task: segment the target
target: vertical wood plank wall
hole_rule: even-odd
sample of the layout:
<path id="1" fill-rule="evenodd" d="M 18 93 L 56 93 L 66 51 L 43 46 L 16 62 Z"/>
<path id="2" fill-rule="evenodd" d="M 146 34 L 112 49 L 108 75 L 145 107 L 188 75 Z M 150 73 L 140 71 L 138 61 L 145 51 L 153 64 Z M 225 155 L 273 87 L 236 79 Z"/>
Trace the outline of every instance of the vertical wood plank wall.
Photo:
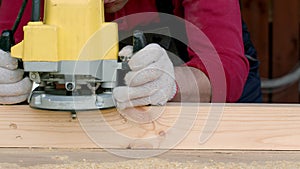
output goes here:
<path id="1" fill-rule="evenodd" d="M 254 44 L 258 52 L 258 56 L 261 63 L 260 68 L 260 74 L 263 79 L 268 79 L 281 77 L 292 71 L 298 66 L 300 58 L 299 55 L 299 8 L 300 4 L 299 0 L 289 0 L 285 1 L 281 0 L 241 0 L 243 18 L 247 24 Z M 299 103 L 299 82 L 280 89 L 273 90 L 271 94 L 264 90 L 264 102 L 279 103 Z"/>

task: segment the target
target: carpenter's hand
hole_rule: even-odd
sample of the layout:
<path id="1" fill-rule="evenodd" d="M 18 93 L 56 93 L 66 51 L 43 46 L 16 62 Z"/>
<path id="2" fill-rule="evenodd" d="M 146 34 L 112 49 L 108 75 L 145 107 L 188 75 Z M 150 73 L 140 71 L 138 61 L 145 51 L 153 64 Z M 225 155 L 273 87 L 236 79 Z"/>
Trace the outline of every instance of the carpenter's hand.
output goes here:
<path id="1" fill-rule="evenodd" d="M 22 102 L 26 100 L 31 90 L 32 82 L 27 78 L 23 78 L 23 74 L 24 74 L 23 70 L 16 68 L 18 67 L 18 63 L 17 59 L 11 57 L 9 53 L 0 50 L 0 104 L 13 104 Z"/>
<path id="2" fill-rule="evenodd" d="M 131 59 L 128 64 L 132 71 L 128 72 L 125 77 L 125 81 L 127 86 L 116 87 L 113 91 L 113 95 L 116 101 L 118 108 L 123 109 L 127 107 L 139 106 L 151 104 L 152 105 L 163 105 L 169 100 L 173 98 L 176 93 L 176 85 L 174 75 L 174 69 L 173 65 L 168 56 L 166 51 L 161 47 L 157 44 L 150 44 L 145 47 L 133 55 Z M 132 55 L 132 46 L 127 46 L 121 50 L 119 54 L 121 56 L 125 56 Z"/>

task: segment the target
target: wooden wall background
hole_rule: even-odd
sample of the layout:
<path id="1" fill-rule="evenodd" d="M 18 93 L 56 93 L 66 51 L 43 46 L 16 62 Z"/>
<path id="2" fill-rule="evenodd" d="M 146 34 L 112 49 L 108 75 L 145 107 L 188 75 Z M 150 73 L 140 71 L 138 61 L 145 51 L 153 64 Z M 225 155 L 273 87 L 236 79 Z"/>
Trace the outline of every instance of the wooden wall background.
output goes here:
<path id="1" fill-rule="evenodd" d="M 298 0 L 241 0 L 243 18 L 248 25 L 252 40 L 258 52 L 258 56 L 261 63 L 260 68 L 260 73 L 262 78 L 278 78 L 292 71 L 298 66 L 300 58 L 299 55 L 299 37 L 300 1 Z M 268 92 L 264 91 L 264 102 L 279 103 L 300 103 L 299 86 L 299 81 L 284 88 L 273 90 L 271 94 L 268 94 Z"/>

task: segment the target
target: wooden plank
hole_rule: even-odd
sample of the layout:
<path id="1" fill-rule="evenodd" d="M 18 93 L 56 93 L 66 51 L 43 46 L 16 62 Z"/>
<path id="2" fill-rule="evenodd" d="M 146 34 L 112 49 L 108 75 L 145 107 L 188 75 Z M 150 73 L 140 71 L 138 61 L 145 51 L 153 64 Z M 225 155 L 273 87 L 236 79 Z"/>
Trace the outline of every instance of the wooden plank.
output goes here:
<path id="1" fill-rule="evenodd" d="M 297 0 L 281 1 L 283 0 L 274 0 L 273 3 L 273 57 L 272 61 L 273 65 L 272 74 L 273 78 L 279 77 L 285 75 L 290 72 L 296 67 L 299 60 L 299 14 L 299 1 Z M 288 87 L 289 88 L 278 93 L 275 93 L 272 99 L 272 102 L 277 103 L 285 103 L 290 102 L 299 103 L 298 83 Z"/>
<path id="2" fill-rule="evenodd" d="M 226 104 L 224 108 L 221 104 L 188 104 L 170 103 L 164 107 L 144 107 L 132 109 L 128 109 L 120 113 L 114 109 L 110 109 L 99 111 L 78 112 L 79 119 L 72 120 L 69 112 L 48 111 L 32 109 L 25 105 L 13 106 L 0 106 L 0 147 L 10 147 L 73 148 L 105 148 L 135 149 L 138 148 L 161 149 L 210 149 L 237 150 L 241 149 L 246 150 L 300 150 L 300 105 L 247 104 Z M 208 127 L 212 127 L 219 122 L 219 127 L 215 130 L 211 130 L 212 136 L 204 143 L 199 143 L 199 138 L 204 126 Z M 144 120 L 154 116 L 155 120 L 147 123 L 131 121 L 123 116 L 138 115 L 137 118 Z M 217 116 L 221 110 L 224 110 L 220 122 Z M 205 123 L 209 115 L 214 115 L 209 123 Z M 87 135 L 88 134 L 94 140 L 92 141 Z M 126 136 L 125 138 L 119 136 Z"/>
<path id="3" fill-rule="evenodd" d="M 39 165 L 50 164 L 60 165 L 65 164 L 70 164 L 76 162 L 80 162 L 87 165 L 91 163 L 99 163 L 97 164 L 110 163 L 133 162 L 134 159 L 130 159 L 114 155 L 106 151 L 99 149 L 37 149 L 11 148 L 9 149 L 1 149 L 0 154 L 0 168 L 2 163 L 14 164 L 23 167 L 27 167 Z M 275 164 L 281 161 L 296 162 L 300 161 L 300 151 L 223 151 L 203 150 L 199 151 L 189 150 L 171 150 L 167 152 L 151 158 L 153 160 L 158 159 L 164 162 L 166 161 L 170 162 L 183 163 L 189 162 L 194 163 L 216 163 L 232 163 L 239 164 L 241 163 L 249 165 L 255 163 L 256 165 L 261 164 L 266 164 L 266 162 Z M 131 152 L 135 150 L 127 150 Z M 144 164 L 140 162 L 139 164 Z"/>

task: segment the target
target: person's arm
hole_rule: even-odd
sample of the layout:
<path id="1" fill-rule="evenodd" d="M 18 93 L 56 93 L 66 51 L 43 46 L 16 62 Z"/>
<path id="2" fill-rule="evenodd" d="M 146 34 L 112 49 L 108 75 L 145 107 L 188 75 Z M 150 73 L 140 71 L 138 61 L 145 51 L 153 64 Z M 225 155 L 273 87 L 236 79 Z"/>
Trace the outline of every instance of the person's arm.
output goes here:
<path id="1" fill-rule="evenodd" d="M 176 101 L 193 102 L 197 101 L 206 102 L 233 102 L 237 101 L 241 94 L 248 74 L 249 65 L 244 53 L 242 37 L 242 28 L 238 0 L 229 2 L 221 0 L 208 1 L 200 0 L 182 0 L 180 5 L 184 6 L 184 15 L 186 20 L 193 24 L 192 26 L 187 25 L 186 29 L 188 38 L 189 51 L 190 61 L 185 64 L 186 66 L 174 68 L 165 50 L 157 45 L 149 45 L 134 54 L 129 62 L 129 66 L 133 70 L 126 75 L 125 80 L 127 86 L 117 87 L 112 91 L 118 107 L 122 108 L 146 105 L 164 105 L 168 100 Z M 127 53 L 123 49 L 120 53 L 132 54 L 132 50 Z"/>
<path id="2" fill-rule="evenodd" d="M 249 70 L 249 63 L 244 55 L 244 51 L 242 37 L 242 29 L 240 9 L 238 0 L 232 1 L 216 0 L 212 1 L 196 0 L 183 0 L 182 3 L 184 10 L 184 16 L 186 20 L 194 25 L 205 34 L 213 46 L 218 56 L 215 55 L 213 50 L 208 50 L 207 46 L 203 46 L 205 39 L 199 37 L 192 26 L 188 26 L 186 27 L 189 45 L 193 50 L 189 50 L 189 55 L 191 59 L 187 64 L 188 66 L 197 68 L 203 72 L 209 77 L 212 89 L 212 102 L 234 102 L 238 100 L 241 95 Z M 199 85 L 198 89 L 200 93 L 206 89 Z M 225 97 L 220 97 L 221 95 L 225 95 Z"/>
<path id="3" fill-rule="evenodd" d="M 210 102 L 211 100 L 211 85 L 209 80 L 207 76 L 201 71 L 200 70 L 193 67 L 181 66 L 183 67 L 176 67 L 174 68 L 175 72 L 175 77 L 177 85 L 177 92 L 173 99 L 170 101 L 176 102 L 180 102 L 178 101 L 185 102 Z"/>

